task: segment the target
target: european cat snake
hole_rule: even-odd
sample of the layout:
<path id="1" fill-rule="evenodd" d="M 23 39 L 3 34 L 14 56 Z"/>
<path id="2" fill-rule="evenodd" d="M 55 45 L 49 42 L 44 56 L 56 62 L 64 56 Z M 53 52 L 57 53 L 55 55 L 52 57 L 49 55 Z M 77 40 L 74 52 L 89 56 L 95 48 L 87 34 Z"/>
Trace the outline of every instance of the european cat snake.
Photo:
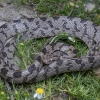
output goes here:
<path id="1" fill-rule="evenodd" d="M 5 22 L 0 25 L 0 76 L 4 78 L 6 80 L 10 82 L 14 81 L 15 83 L 34 82 L 40 81 L 57 74 L 64 73 L 64 72 L 79 71 L 86 70 L 100 66 L 100 49 L 96 50 L 96 47 L 100 48 L 100 26 L 95 25 L 93 22 L 89 21 L 82 20 L 81 18 L 74 18 L 65 16 L 61 16 L 59 17 L 53 17 L 47 18 L 49 17 L 34 18 L 30 18 L 26 19 L 16 20 L 9 22 Z M 21 36 L 24 41 L 26 41 L 33 38 L 38 38 L 55 36 L 58 32 L 62 32 L 67 33 L 74 36 L 79 38 L 84 41 L 87 45 L 89 49 L 89 51 L 86 56 L 78 58 L 75 57 L 74 53 L 74 49 L 72 46 L 68 46 L 69 49 L 71 49 L 72 56 L 70 57 L 66 57 L 63 59 L 62 60 L 60 56 L 58 60 L 58 58 L 54 61 L 44 67 L 42 66 L 43 64 L 42 60 L 43 56 L 47 53 L 48 46 L 49 47 L 51 52 L 54 48 L 55 50 L 57 45 L 58 45 L 57 50 L 61 52 L 60 48 L 64 46 L 66 46 L 66 44 L 60 43 L 56 43 L 49 45 L 41 50 L 41 51 L 33 64 L 28 67 L 24 70 L 20 70 L 19 68 L 13 60 L 13 55 L 15 47 L 14 45 L 15 43 L 15 38 L 18 33 L 22 33 Z"/>

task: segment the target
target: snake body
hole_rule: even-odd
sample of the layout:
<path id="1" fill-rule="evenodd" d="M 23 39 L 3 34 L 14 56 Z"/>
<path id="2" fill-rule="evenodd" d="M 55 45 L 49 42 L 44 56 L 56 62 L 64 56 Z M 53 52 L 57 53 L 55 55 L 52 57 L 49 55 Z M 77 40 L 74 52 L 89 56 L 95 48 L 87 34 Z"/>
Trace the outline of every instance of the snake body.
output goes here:
<path id="1" fill-rule="evenodd" d="M 57 74 L 64 73 L 64 72 L 79 71 L 86 70 L 100 66 L 100 49 L 96 50 L 96 47 L 100 48 L 100 26 L 95 25 L 93 22 L 84 20 L 80 18 L 74 18 L 65 16 L 61 16 L 59 17 L 55 17 L 49 18 L 45 17 L 37 18 L 30 18 L 18 20 L 16 20 L 9 22 L 3 22 L 0 26 L 0 76 L 4 78 L 6 80 L 10 82 L 14 81 L 15 83 L 34 82 L 40 81 Z M 33 64 L 28 67 L 24 70 L 20 70 L 19 68 L 13 60 L 14 53 L 15 47 L 15 38 L 18 33 L 22 33 L 21 36 L 24 41 L 26 41 L 30 39 L 35 38 L 49 37 L 54 36 L 60 32 L 64 32 L 79 38 L 84 41 L 87 45 L 89 49 L 87 55 L 79 58 L 76 58 L 75 55 L 71 57 L 64 57 L 64 59 L 58 58 L 54 61 L 44 67 L 43 66 L 43 58 L 47 51 L 47 47 L 43 48 L 36 59 L 35 60 Z M 57 44 L 49 45 L 53 50 L 55 46 L 56 47 Z M 62 45 L 64 44 L 59 44 Z"/>

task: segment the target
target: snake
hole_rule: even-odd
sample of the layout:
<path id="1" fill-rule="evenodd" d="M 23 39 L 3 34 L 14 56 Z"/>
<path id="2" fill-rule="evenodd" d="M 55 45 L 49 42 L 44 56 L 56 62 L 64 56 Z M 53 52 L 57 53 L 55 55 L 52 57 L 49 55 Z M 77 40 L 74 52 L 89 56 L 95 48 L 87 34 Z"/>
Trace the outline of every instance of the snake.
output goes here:
<path id="1" fill-rule="evenodd" d="M 96 68 L 100 66 L 100 26 L 97 25 L 90 21 L 79 18 L 68 16 L 58 16 L 56 17 L 46 17 L 32 18 L 28 18 L 16 20 L 13 20 L 8 22 L 4 21 L 0 23 L 0 76 L 4 79 L 9 82 L 21 83 L 25 83 L 32 82 L 32 83 L 41 81 L 55 75 L 67 72 L 79 71 L 88 70 L 94 68 Z M 16 36 L 20 33 L 23 41 L 27 41 L 31 39 L 39 38 L 50 37 L 56 36 L 59 32 L 63 32 L 67 34 L 71 35 L 80 39 L 87 45 L 89 50 L 88 51 L 85 56 L 80 57 L 76 57 L 75 50 L 76 49 L 72 46 L 61 42 L 50 44 L 43 48 L 38 55 L 33 63 L 25 69 L 21 70 L 18 65 L 14 62 L 14 58 L 15 42 Z M 44 61 L 47 64 L 43 64 Z M 58 57 L 56 56 L 59 55 Z"/>

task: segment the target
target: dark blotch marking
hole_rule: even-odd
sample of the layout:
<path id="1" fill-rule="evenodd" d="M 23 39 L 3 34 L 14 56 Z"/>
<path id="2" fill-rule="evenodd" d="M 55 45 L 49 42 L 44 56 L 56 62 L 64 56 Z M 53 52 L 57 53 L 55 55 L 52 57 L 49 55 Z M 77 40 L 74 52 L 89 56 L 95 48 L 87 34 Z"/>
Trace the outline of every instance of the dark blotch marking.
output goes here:
<path id="1" fill-rule="evenodd" d="M 13 24 L 13 27 L 16 33 L 18 33 L 18 31 L 15 24 L 14 26 Z"/>
<path id="2" fill-rule="evenodd" d="M 59 68 L 58 67 L 54 67 L 54 68 L 57 74 L 59 72 Z"/>
<path id="3" fill-rule="evenodd" d="M 48 27 L 43 27 L 43 29 L 48 30 Z"/>
<path id="4" fill-rule="evenodd" d="M 61 55 L 59 56 L 68 55 L 67 53 L 59 50 L 54 50 L 54 52 L 52 54 L 56 52 L 59 52 L 60 54 Z"/>
<path id="5" fill-rule="evenodd" d="M 36 24 L 37 26 L 39 23 L 39 21 L 37 21 Z"/>
<path id="6" fill-rule="evenodd" d="M 7 28 L 7 25 L 6 24 L 2 24 L 4 25 L 0 26 L 0 28 Z"/>
<path id="7" fill-rule="evenodd" d="M 78 30 L 77 27 L 76 21 L 74 21 L 74 25 L 75 23 L 74 28 L 76 31 L 76 32 L 80 32 L 79 28 Z"/>
<path id="8" fill-rule="evenodd" d="M 33 32 L 28 33 L 31 34 L 33 36 L 35 35 L 31 33 L 33 33 Z"/>
<path id="9" fill-rule="evenodd" d="M 23 78 L 23 82 L 26 82 L 27 80 L 27 76 Z"/>
<path id="10" fill-rule="evenodd" d="M 77 50 L 75 49 L 74 48 L 73 53 L 77 54 Z"/>
<path id="11" fill-rule="evenodd" d="M 34 31 L 35 31 L 39 28 L 33 28 L 35 29 L 31 29 Z"/>
<path id="12" fill-rule="evenodd" d="M 63 62 L 63 60 L 57 60 L 56 63 L 58 66 L 61 66 Z"/>
<path id="13" fill-rule="evenodd" d="M 70 20 L 73 20 L 75 18 L 71 16 L 66 17 Z"/>
<path id="14" fill-rule="evenodd" d="M 4 67 L 8 67 L 9 66 L 8 61 L 7 63 L 2 66 Z"/>
<path id="15" fill-rule="evenodd" d="M 44 66 L 43 68 L 45 72 L 43 75 L 45 78 L 45 79 L 48 78 L 48 73 L 47 75 L 48 72 L 51 68 L 47 65 L 48 66 Z"/>
<path id="16" fill-rule="evenodd" d="M 8 71 L 6 68 L 2 68 L 1 70 L 1 74 L 4 75 L 6 75 Z"/>
<path id="17" fill-rule="evenodd" d="M 37 29 L 41 27 L 40 25 L 37 25 Z"/>
<path id="18" fill-rule="evenodd" d="M 11 57 L 7 57 L 8 60 L 11 60 L 13 58 Z"/>
<path id="19" fill-rule="evenodd" d="M 36 69 L 38 73 L 40 72 L 40 68 L 38 66 L 37 69 Z"/>
<path id="20" fill-rule="evenodd" d="M 39 62 L 41 62 L 42 61 L 41 56 L 39 56 L 35 59 Z"/>
<path id="21" fill-rule="evenodd" d="M 90 63 L 93 63 L 94 59 L 94 57 L 89 57 L 88 60 Z"/>
<path id="22" fill-rule="evenodd" d="M 36 71 L 36 67 L 34 63 L 33 65 L 31 65 L 28 69 L 28 70 L 31 74 L 35 69 Z"/>
<path id="23" fill-rule="evenodd" d="M 81 23 L 84 23 L 88 20 L 83 19 L 81 19 Z"/>
<path id="24" fill-rule="evenodd" d="M 48 21 L 49 24 L 52 29 L 53 27 L 53 25 L 51 21 Z"/>
<path id="25" fill-rule="evenodd" d="M 9 41 L 6 45 L 6 47 L 9 47 L 10 45 Z"/>
<path id="26" fill-rule="evenodd" d="M 47 19 L 47 17 L 40 17 L 40 18 L 42 21 L 46 21 Z"/>
<path id="27" fill-rule="evenodd" d="M 15 66 L 15 64 L 11 64 L 11 67 Z"/>
<path id="28" fill-rule="evenodd" d="M 84 30 L 84 35 L 88 35 L 87 32 L 87 24 L 84 24 L 85 29 Z"/>
<path id="29" fill-rule="evenodd" d="M 28 21 L 31 22 L 35 19 L 33 18 L 27 18 Z"/>
<path id="30" fill-rule="evenodd" d="M 7 56 L 6 52 L 2 52 L 3 57 L 7 57 Z"/>
<path id="31" fill-rule="evenodd" d="M 0 44 L 4 44 L 3 43 L 0 39 Z"/>
<path id="32" fill-rule="evenodd" d="M 70 65 L 70 63 L 67 69 L 69 72 L 73 66 L 74 65 Z"/>
<path id="33" fill-rule="evenodd" d="M 91 24 L 96 27 L 98 26 L 98 25 L 94 23 Z"/>
<path id="34" fill-rule="evenodd" d="M 94 33 L 98 32 L 97 31 L 97 27 L 96 29 L 97 25 L 95 23 L 91 24 L 93 25 L 95 32 Z M 94 36 L 95 38 L 96 33 Z"/>
<path id="35" fill-rule="evenodd" d="M 45 51 L 47 51 L 46 48 L 44 48 L 40 51 L 44 54 L 48 53 Z"/>
<path id="36" fill-rule="evenodd" d="M 3 36 L 4 34 L 7 39 L 7 33 L 6 33 L 2 30 L 0 33 L 3 33 Z"/>
<path id="37" fill-rule="evenodd" d="M 75 59 L 75 61 L 77 64 L 81 64 L 82 62 L 82 60 L 80 59 Z"/>
<path id="38" fill-rule="evenodd" d="M 28 28 L 29 30 L 29 28 L 26 23 L 23 23 L 27 30 Z"/>
<path id="39" fill-rule="evenodd" d="M 84 68 L 85 64 L 84 63 L 81 64 Z"/>
<path id="40" fill-rule="evenodd" d="M 46 80 L 47 76 L 47 72 L 46 71 L 43 75 L 43 76 Z"/>
<path id="41" fill-rule="evenodd" d="M 67 24 L 66 20 L 63 25 L 62 24 L 63 28 L 65 28 L 66 30 L 70 30 L 70 28 L 66 26 Z"/>
<path id="42" fill-rule="evenodd" d="M 11 53 L 14 53 L 12 51 L 8 49 L 7 51 Z"/>
<path id="43" fill-rule="evenodd" d="M 71 66 L 72 63 L 71 62 L 67 62 L 66 67 Z"/>
<path id="44" fill-rule="evenodd" d="M 58 20 L 60 17 L 58 15 L 57 17 L 53 17 L 54 20 Z"/>
<path id="45" fill-rule="evenodd" d="M 46 71 L 44 72 L 48 72 L 50 69 L 51 68 L 47 65 L 42 68 Z"/>
<path id="46" fill-rule="evenodd" d="M 45 35 L 45 34 L 43 30 L 40 30 L 41 33 L 44 37 Z"/>
<path id="47" fill-rule="evenodd" d="M 54 36 L 56 35 L 54 30 L 51 30 L 51 34 L 52 32 Z"/>
<path id="48" fill-rule="evenodd" d="M 70 30 L 70 28 L 65 27 L 66 30 Z"/>
<path id="49" fill-rule="evenodd" d="M 20 23 L 22 21 L 20 20 L 13 20 L 14 23 Z"/>
<path id="50" fill-rule="evenodd" d="M 7 77 L 6 81 L 11 82 L 12 82 L 12 78 L 11 77 Z"/>
<path id="51" fill-rule="evenodd" d="M 59 30 L 59 28 L 55 28 L 55 30 Z"/>
<path id="52" fill-rule="evenodd" d="M 43 32 L 40 33 L 44 36 L 45 36 L 45 33 Z"/>
<path id="53" fill-rule="evenodd" d="M 17 71 L 13 73 L 13 77 L 16 78 L 20 78 L 22 75 L 22 71 Z"/>
<path id="54" fill-rule="evenodd" d="M 11 65 L 9 68 L 10 70 L 14 70 L 14 69 Z"/>
<path id="55" fill-rule="evenodd" d="M 4 58 L 0 57 L 0 64 L 2 64 L 3 59 Z"/>

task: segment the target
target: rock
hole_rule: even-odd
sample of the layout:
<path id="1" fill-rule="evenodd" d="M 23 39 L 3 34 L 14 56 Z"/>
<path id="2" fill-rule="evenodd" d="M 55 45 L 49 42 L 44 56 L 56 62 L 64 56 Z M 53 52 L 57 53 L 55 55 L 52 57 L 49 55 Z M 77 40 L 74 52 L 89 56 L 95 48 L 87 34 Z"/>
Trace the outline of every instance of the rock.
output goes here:
<path id="1" fill-rule="evenodd" d="M 53 99 L 50 100 L 73 100 L 69 94 L 67 93 L 62 93 L 64 92 L 60 93 L 57 95 L 51 98 Z"/>
<path id="2" fill-rule="evenodd" d="M 3 2 L 3 6 L 0 11 L 0 20 L 10 21 L 11 20 L 16 20 L 21 18 L 21 15 L 18 13 L 17 8 L 17 7 L 12 5 L 8 5 L 4 3 Z"/>
<path id="3" fill-rule="evenodd" d="M 37 15 L 35 11 L 32 10 L 34 9 L 28 6 L 24 6 L 20 9 L 19 14 L 21 15 L 28 18 L 36 17 Z"/>
<path id="4" fill-rule="evenodd" d="M 95 4 L 90 3 L 86 3 L 85 5 L 84 3 L 84 9 L 85 11 L 89 11 L 89 12 L 93 10 L 95 8 Z"/>
<path id="5" fill-rule="evenodd" d="M 35 7 L 34 8 L 29 6 L 21 5 L 21 6 L 10 4 L 5 3 L 7 2 L 0 2 L 0 20 L 5 21 L 17 20 L 23 18 L 28 18 L 37 17 L 36 11 L 34 11 Z"/>

